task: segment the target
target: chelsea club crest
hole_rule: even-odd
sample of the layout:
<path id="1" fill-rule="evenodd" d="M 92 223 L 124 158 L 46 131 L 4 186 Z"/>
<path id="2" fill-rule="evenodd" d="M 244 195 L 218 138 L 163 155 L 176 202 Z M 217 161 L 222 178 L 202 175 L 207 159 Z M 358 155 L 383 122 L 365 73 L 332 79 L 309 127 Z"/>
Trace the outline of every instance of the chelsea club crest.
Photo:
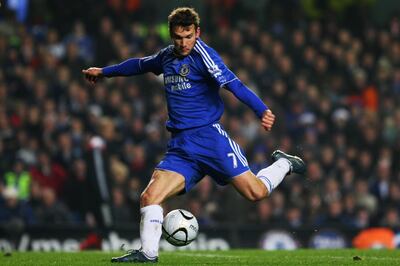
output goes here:
<path id="1" fill-rule="evenodd" d="M 184 77 L 188 75 L 190 71 L 189 65 L 187 64 L 183 64 L 180 69 L 179 74 Z"/>

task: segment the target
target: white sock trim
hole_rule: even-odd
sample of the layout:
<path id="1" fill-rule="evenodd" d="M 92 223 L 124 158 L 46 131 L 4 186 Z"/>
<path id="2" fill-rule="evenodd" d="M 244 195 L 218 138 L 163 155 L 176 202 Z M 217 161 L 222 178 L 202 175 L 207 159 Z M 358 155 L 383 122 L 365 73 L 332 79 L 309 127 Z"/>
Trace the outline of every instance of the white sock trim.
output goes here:
<path id="1" fill-rule="evenodd" d="M 256 176 L 261 180 L 266 187 L 268 191 L 269 194 L 281 183 L 283 179 L 290 170 L 290 163 L 287 159 L 283 158 L 281 158 L 268 167 L 260 170 L 257 174 Z"/>
<path id="2" fill-rule="evenodd" d="M 258 176 L 257 174 L 257 177 L 263 182 L 267 189 L 269 194 L 272 192 L 273 188 L 273 187 L 270 180 L 265 176 L 260 176 L 262 175 Z"/>

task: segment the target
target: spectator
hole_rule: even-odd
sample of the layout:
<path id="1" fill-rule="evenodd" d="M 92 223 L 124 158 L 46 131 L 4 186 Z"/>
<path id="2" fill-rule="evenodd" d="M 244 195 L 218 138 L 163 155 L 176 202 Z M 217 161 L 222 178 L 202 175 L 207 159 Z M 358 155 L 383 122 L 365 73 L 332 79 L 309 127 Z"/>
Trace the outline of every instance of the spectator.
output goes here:
<path id="1" fill-rule="evenodd" d="M 377 198 L 380 202 L 383 202 L 387 200 L 389 196 L 389 192 L 390 182 L 392 178 L 391 175 L 391 169 L 390 160 L 387 158 L 379 160 L 375 174 L 376 174 L 376 178 L 373 178 L 373 180 L 376 180 L 372 185 L 371 191 Z"/>
<path id="2" fill-rule="evenodd" d="M 113 224 L 116 226 L 129 226 L 131 225 L 133 221 L 132 216 L 132 212 L 131 210 L 126 203 L 126 198 L 121 188 L 115 187 L 112 191 L 112 202 L 113 220 Z"/>
<path id="3" fill-rule="evenodd" d="M 30 173 L 26 170 L 25 164 L 20 160 L 16 160 L 13 166 L 13 170 L 7 171 L 4 176 L 5 183 L 6 189 L 14 189 L 17 191 L 18 199 L 21 200 L 26 200 L 29 198 L 30 194 L 30 189 L 31 177 Z"/>
<path id="4" fill-rule="evenodd" d="M 297 229 L 304 225 L 302 213 L 300 208 L 299 207 L 291 206 L 293 207 L 289 207 L 286 213 L 286 217 L 287 224 L 289 228 Z"/>
<path id="5" fill-rule="evenodd" d="M 139 178 L 137 177 L 132 177 L 128 182 L 127 203 L 130 208 L 132 217 L 134 221 L 135 222 L 141 221 L 140 220 L 140 199 L 141 191 L 143 190 L 142 185 Z"/>
<path id="6" fill-rule="evenodd" d="M 261 202 L 257 204 L 256 211 L 256 215 L 254 220 L 253 223 L 259 225 L 266 227 L 264 226 L 269 226 L 275 222 L 273 215 L 273 207 L 272 207 L 270 202 L 268 201 L 261 201 Z"/>
<path id="7" fill-rule="evenodd" d="M 340 201 L 336 200 L 329 203 L 328 204 L 328 209 L 326 213 L 327 214 L 322 214 L 315 222 L 316 227 L 317 226 L 324 227 L 335 227 L 344 226 L 350 228 L 351 228 L 352 224 L 352 220 L 350 220 L 344 215 L 343 210 L 343 205 Z"/>
<path id="8" fill-rule="evenodd" d="M 54 189 L 50 187 L 44 187 L 42 193 L 41 206 L 36 209 L 36 215 L 39 223 L 46 226 L 55 225 L 63 225 L 72 223 L 72 218 L 71 214 L 66 206 L 61 202 L 57 198 L 56 193 Z"/>
<path id="9" fill-rule="evenodd" d="M 3 190 L 2 198 L 0 198 L 0 206 L 1 204 L 0 213 L 0 226 L 4 227 L 16 232 L 21 232 L 26 225 L 31 225 L 36 223 L 35 217 L 31 207 L 28 203 L 24 201 L 20 201 L 18 198 L 18 191 L 13 187 L 9 187 Z"/>
<path id="10" fill-rule="evenodd" d="M 13 187 L 9 187 L 4 189 L 2 194 L 0 198 L 0 229 L 7 238 L 12 241 L 13 245 L 16 246 L 19 237 L 27 226 L 36 224 L 36 219 L 34 215 L 31 207 L 26 201 L 22 201 L 18 199 L 18 191 Z"/>
<path id="11" fill-rule="evenodd" d="M 378 204 L 376 197 L 372 195 L 369 191 L 368 187 L 368 183 L 364 180 L 358 180 L 356 183 L 355 188 L 355 192 L 356 206 L 364 208 L 368 210 L 370 214 L 372 214 L 376 213 Z"/>
<path id="12" fill-rule="evenodd" d="M 52 158 L 45 151 L 41 151 L 38 156 L 38 161 L 37 165 L 32 168 L 30 172 L 32 179 L 40 184 L 40 186 L 53 189 L 59 196 L 62 191 L 64 184 L 67 179 L 67 174 L 62 166 L 52 161 Z"/>
<path id="13" fill-rule="evenodd" d="M 367 208 L 361 208 L 357 210 L 355 218 L 355 227 L 358 229 L 363 229 L 368 228 L 371 224 L 371 216 Z"/>
<path id="14" fill-rule="evenodd" d="M 395 208 L 388 208 L 385 213 L 383 217 L 380 222 L 380 225 L 383 226 L 393 228 L 399 228 L 400 226 L 400 218 L 398 210 Z"/>
<path id="15" fill-rule="evenodd" d="M 71 211 L 75 222 L 84 222 L 88 214 L 92 209 L 96 196 L 91 185 L 87 172 L 88 171 L 86 162 L 81 159 L 76 159 L 72 164 L 72 169 L 70 173 L 69 177 L 64 186 L 63 194 L 63 198 L 66 204 Z"/>

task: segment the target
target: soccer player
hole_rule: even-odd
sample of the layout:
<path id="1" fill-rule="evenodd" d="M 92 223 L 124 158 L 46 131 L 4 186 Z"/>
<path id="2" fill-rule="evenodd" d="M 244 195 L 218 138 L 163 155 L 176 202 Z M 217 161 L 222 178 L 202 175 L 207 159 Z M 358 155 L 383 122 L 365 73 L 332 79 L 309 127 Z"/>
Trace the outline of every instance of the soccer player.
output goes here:
<path id="1" fill-rule="evenodd" d="M 180 193 L 188 192 L 206 175 L 211 176 L 220 185 L 232 184 L 239 193 L 249 200 L 258 201 L 268 196 L 281 182 L 285 176 L 293 172 L 303 174 L 306 169 L 304 162 L 298 157 L 289 155 L 279 150 L 272 153 L 273 164 L 255 174 L 250 171 L 247 160 L 238 144 L 232 140 L 219 122 L 224 108 L 219 92 L 221 88 L 229 90 L 242 102 L 252 109 L 259 118 L 261 125 L 266 131 L 270 131 L 274 123 L 275 116 L 269 108 L 226 67 L 217 52 L 204 43 L 200 38 L 199 16 L 194 9 L 183 7 L 172 11 L 168 18 L 170 36 L 173 43 L 152 56 L 141 58 L 131 58 L 119 64 L 101 68 L 93 67 L 82 71 L 86 78 L 93 84 L 103 77 L 129 76 L 152 72 L 157 75 L 163 74 L 169 118 L 166 125 L 172 136 L 167 147 L 167 152 L 154 171 L 148 185 L 140 196 L 141 218 L 140 229 L 141 249 L 131 251 L 120 257 L 112 258 L 112 262 L 158 262 L 159 243 L 162 232 L 163 212 L 161 205 L 165 200 Z"/>

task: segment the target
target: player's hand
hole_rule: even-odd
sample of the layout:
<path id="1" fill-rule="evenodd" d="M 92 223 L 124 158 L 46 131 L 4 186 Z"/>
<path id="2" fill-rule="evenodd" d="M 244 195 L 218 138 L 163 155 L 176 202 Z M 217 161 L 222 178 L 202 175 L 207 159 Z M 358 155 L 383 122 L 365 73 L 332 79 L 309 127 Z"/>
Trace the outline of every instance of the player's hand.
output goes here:
<path id="1" fill-rule="evenodd" d="M 82 70 L 82 72 L 85 76 L 86 80 L 87 80 L 92 84 L 94 85 L 97 81 L 103 77 L 102 68 L 92 67 L 85 70 Z"/>
<path id="2" fill-rule="evenodd" d="M 270 131 L 271 130 L 275 120 L 275 116 L 272 112 L 272 111 L 268 109 L 264 112 L 262 117 L 261 119 L 261 123 L 264 128 L 266 131 Z"/>

